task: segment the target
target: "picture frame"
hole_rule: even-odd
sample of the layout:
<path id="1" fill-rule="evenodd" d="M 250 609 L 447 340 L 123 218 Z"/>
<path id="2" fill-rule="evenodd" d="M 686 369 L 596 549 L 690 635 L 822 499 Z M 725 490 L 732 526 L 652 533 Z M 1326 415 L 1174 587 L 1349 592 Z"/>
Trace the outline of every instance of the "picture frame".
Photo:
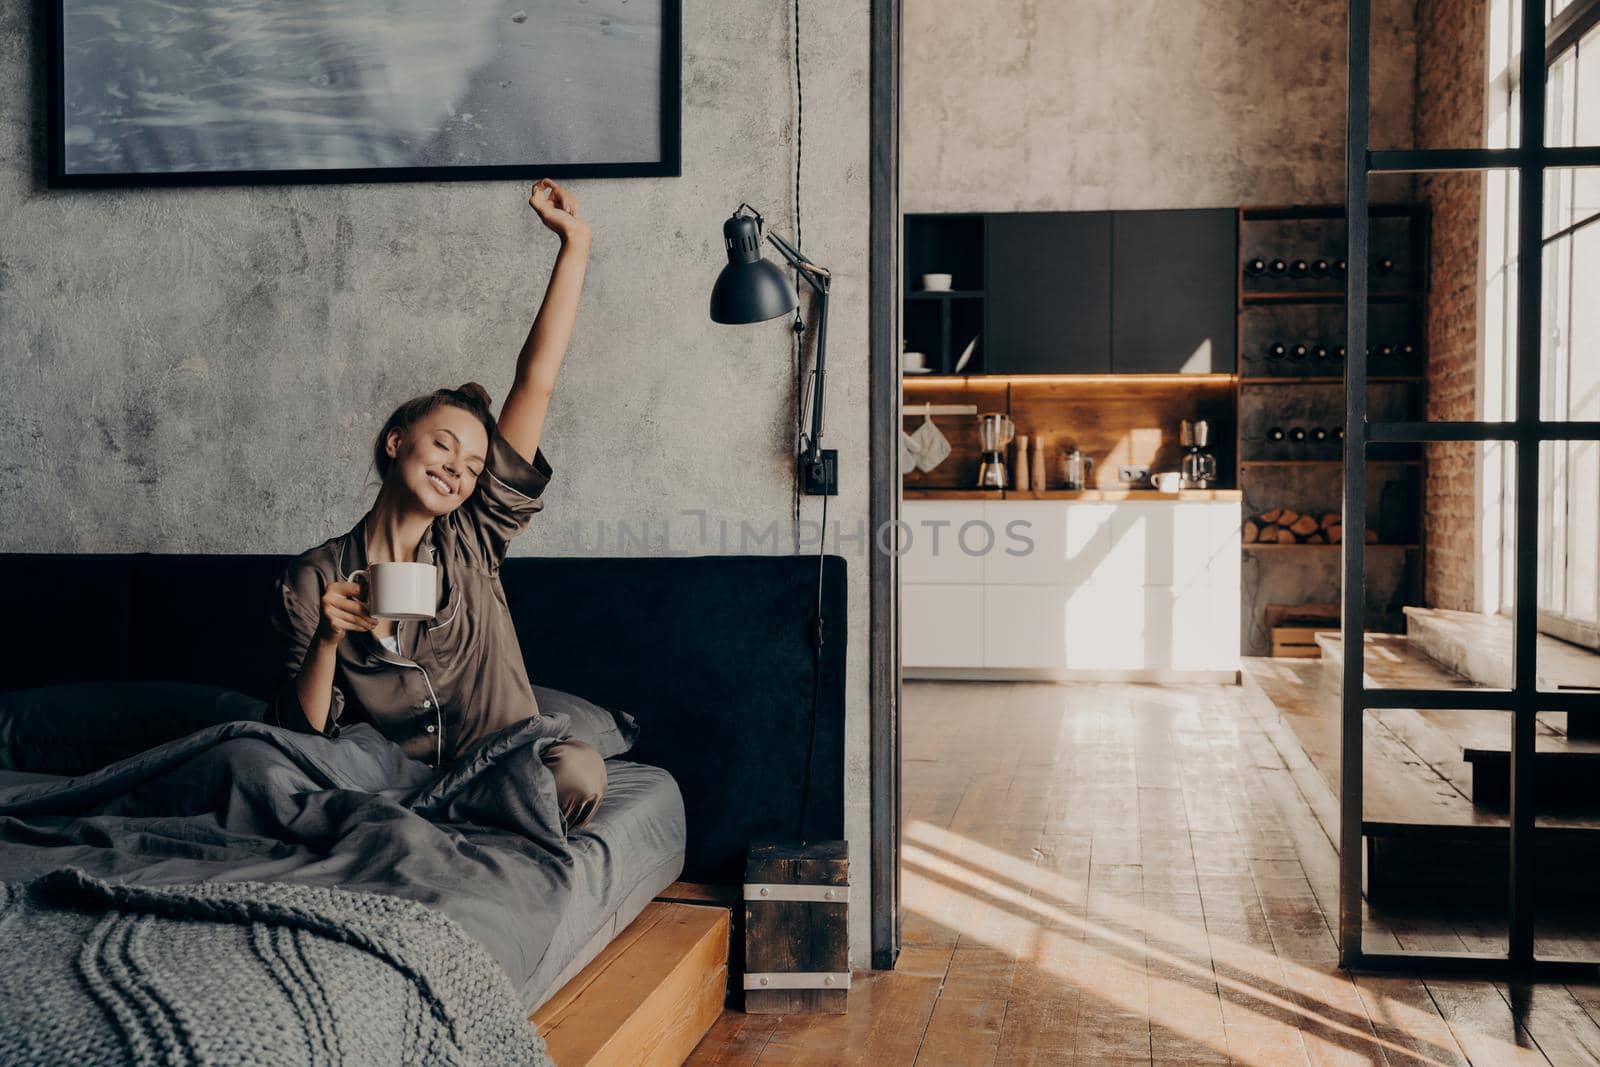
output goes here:
<path id="1" fill-rule="evenodd" d="M 285 27 L 284 11 L 300 0 L 235 0 L 234 6 L 193 2 L 197 20 L 204 23 L 212 8 L 258 15 L 239 20 L 253 39 L 231 43 L 210 24 L 194 30 L 211 47 L 186 53 L 201 58 L 167 71 L 167 85 L 139 62 L 125 63 L 115 49 L 135 50 L 167 62 L 171 43 L 141 42 L 129 23 L 141 0 L 113 6 L 74 0 L 48 0 L 46 21 L 48 70 L 47 181 L 61 189 L 611 177 L 675 177 L 681 174 L 682 0 L 585 0 L 560 11 L 540 0 L 484 3 L 486 26 L 458 18 L 446 24 L 435 13 L 447 9 L 415 0 L 416 27 L 408 30 L 402 18 L 372 23 L 372 38 L 357 32 L 349 2 L 313 10 L 307 19 L 327 17 L 337 26 Z M 634 131 L 626 159 L 564 157 L 518 127 L 518 105 L 565 115 L 562 136 L 574 145 L 617 140 L 616 129 Z M 589 88 L 591 139 L 571 120 L 574 100 L 518 99 L 520 76 L 564 64 L 575 93 Z M 268 84 L 229 83 L 210 63 L 236 44 L 257 64 L 275 48 L 298 69 L 286 80 L 273 68 Z M 520 54 L 505 42 L 538 33 L 540 15 L 562 16 L 560 51 L 551 65 Z M 429 92 L 448 85 L 465 86 L 466 101 L 501 100 L 502 113 L 483 118 Z M 608 73 L 655 90 L 653 99 L 592 92 Z M 388 92 L 361 84 L 359 95 L 337 86 L 341 68 L 387 76 Z M 115 34 L 91 35 L 82 31 L 81 16 L 90 10 L 123 23 Z M 582 41 L 634 36 L 596 56 L 582 53 Z M 405 159 L 407 122 L 416 123 L 428 141 Z M 442 109 L 448 120 L 432 130 L 418 117 L 431 107 Z M 497 132 L 526 137 L 529 145 L 507 149 Z M 310 101 L 297 114 L 271 103 L 285 99 Z M 296 89 L 298 77 L 317 63 L 306 90 Z M 117 78 L 139 79 L 144 99 Z M 339 54 L 340 33 L 359 59 Z M 147 161 L 180 156 L 179 165 L 152 165 Z M 522 153 L 531 158 L 483 158 L 491 153 Z M 333 139 L 318 132 L 330 124 L 342 131 Z M 302 46 L 310 40 L 322 47 L 320 58 Z M 272 115 L 274 121 L 252 126 L 256 114 Z M 653 24 L 643 24 L 641 12 L 659 13 Z M 449 70 L 451 56 L 461 56 L 461 69 Z M 287 165 L 263 165 L 277 154 Z M 484 75 L 505 75 L 487 87 Z M 641 54 L 656 64 L 631 64 Z M 194 88 L 197 71 L 206 85 Z"/>

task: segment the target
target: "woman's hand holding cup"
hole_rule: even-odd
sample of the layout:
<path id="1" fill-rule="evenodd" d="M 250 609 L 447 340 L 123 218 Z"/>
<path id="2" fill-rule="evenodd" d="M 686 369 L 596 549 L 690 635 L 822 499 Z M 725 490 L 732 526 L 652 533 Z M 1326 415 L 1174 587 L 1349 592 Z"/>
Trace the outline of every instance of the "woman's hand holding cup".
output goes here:
<path id="1" fill-rule="evenodd" d="M 353 581 L 335 581 L 327 584 L 321 600 L 321 614 L 316 637 L 325 644 L 337 645 L 351 632 L 372 631 L 379 621 L 367 612 L 360 583 Z"/>

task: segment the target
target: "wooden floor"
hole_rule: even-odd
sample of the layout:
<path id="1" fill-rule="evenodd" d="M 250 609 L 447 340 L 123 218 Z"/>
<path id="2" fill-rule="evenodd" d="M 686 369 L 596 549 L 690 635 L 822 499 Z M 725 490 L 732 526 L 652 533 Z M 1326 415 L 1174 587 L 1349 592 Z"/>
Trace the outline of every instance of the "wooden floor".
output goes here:
<path id="1" fill-rule="evenodd" d="M 905 684 L 903 891 L 905 949 L 896 972 L 857 972 L 846 1017 L 752 1017 L 726 1011 L 688 1061 L 692 1064 L 928 1064 L 1491 1064 L 1600 1063 L 1600 987 L 1506 987 L 1483 981 L 1348 976 L 1338 970 L 1329 919 L 1335 906 L 1336 856 L 1312 806 L 1329 802 L 1319 776 L 1269 705 L 1236 687 L 922 682 Z M 1452 933 L 1419 922 L 1387 935 L 1424 947 Z"/>

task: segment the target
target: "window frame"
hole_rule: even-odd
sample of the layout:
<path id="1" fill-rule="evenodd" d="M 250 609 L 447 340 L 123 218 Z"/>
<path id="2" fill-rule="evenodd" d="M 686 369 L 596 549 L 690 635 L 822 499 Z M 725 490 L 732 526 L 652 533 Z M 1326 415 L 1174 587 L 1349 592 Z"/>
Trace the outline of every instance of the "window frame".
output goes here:
<path id="1" fill-rule="evenodd" d="M 1517 445 L 1512 465 L 1516 556 L 1512 579 L 1513 685 L 1507 689 L 1391 689 L 1365 686 L 1365 546 L 1359 537 L 1343 541 L 1341 733 L 1338 940 L 1341 966 L 1351 969 L 1435 974 L 1516 975 L 1557 981 L 1593 976 L 1597 961 L 1541 958 L 1535 953 L 1534 896 L 1535 735 L 1541 711 L 1600 713 L 1600 692 L 1540 692 L 1537 679 L 1538 505 L 1540 446 L 1545 441 L 1600 441 L 1600 421 L 1546 421 L 1540 406 L 1544 175 L 1551 167 L 1600 166 L 1600 147 L 1556 147 L 1545 144 L 1546 54 L 1521 52 L 1517 147 L 1373 150 L 1370 143 L 1371 0 L 1350 0 L 1346 174 L 1347 262 L 1364 265 L 1370 257 L 1370 182 L 1373 174 L 1515 170 L 1518 207 L 1514 387 L 1515 417 L 1492 420 L 1373 422 L 1367 420 L 1369 278 L 1363 269 L 1347 273 L 1346 427 L 1343 472 L 1343 518 L 1346 529 L 1366 528 L 1368 446 L 1394 443 L 1499 442 Z M 1365 712 L 1390 708 L 1511 713 L 1507 953 L 1372 952 L 1363 948 L 1365 831 L 1364 820 Z M 1548 40 L 1586 18 L 1600 18 L 1600 0 L 1574 0 L 1546 29 L 1551 0 L 1517 0 L 1521 40 Z"/>
<path id="2" fill-rule="evenodd" d="M 1542 544 L 1552 548 L 1548 558 L 1541 561 L 1537 621 L 1538 632 L 1600 650 L 1600 541 L 1589 564 L 1596 586 L 1575 609 L 1571 576 L 1573 541 L 1582 542 L 1581 531 L 1600 529 L 1600 495 L 1580 514 L 1574 512 L 1570 489 L 1571 442 L 1546 442 L 1540 446 L 1540 460 L 1549 477 L 1539 482 Z M 1572 417 L 1567 391 L 1573 376 L 1572 318 L 1580 290 L 1573 265 L 1577 234 L 1600 222 L 1599 204 L 1585 216 L 1557 220 L 1542 237 L 1546 306 L 1541 311 L 1541 327 L 1554 327 L 1554 335 L 1542 332 L 1543 342 L 1556 344 L 1565 357 L 1561 366 L 1542 351 L 1541 404 L 1559 392 L 1565 409 L 1557 418 Z M 1487 441 L 1478 447 L 1478 538 L 1486 551 L 1476 599 L 1481 610 L 1510 615 L 1510 576 L 1515 573 L 1514 499 L 1503 489 L 1514 481 L 1510 451 Z M 1600 109 L 1600 92 L 1580 79 L 1580 48 L 1600 48 L 1600 0 L 1568 0 L 1556 15 L 1555 0 L 1546 0 L 1545 83 L 1564 64 L 1573 64 L 1561 102 L 1579 102 L 1587 91 Z M 1516 15 L 1516 3 L 1490 3 L 1490 41 L 1506 41 L 1509 55 L 1491 55 L 1486 86 L 1486 124 L 1492 148 L 1505 148 L 1518 113 L 1518 96 L 1523 76 L 1515 28 L 1507 22 L 1498 38 L 1492 20 Z M 1478 407 L 1480 418 L 1503 417 L 1504 403 L 1513 391 L 1508 354 L 1515 342 L 1503 328 L 1497 336 L 1482 330 Z M 1480 281 L 1480 299 L 1487 304 L 1497 299 L 1502 303 L 1479 322 L 1512 323 L 1515 288 L 1503 282 L 1515 269 L 1514 243 L 1506 231 L 1500 241 L 1483 243 L 1501 250 Z M 1508 231 L 1516 224 L 1517 183 L 1508 180 L 1485 191 L 1485 229 Z M 1552 133 L 1553 110 L 1547 98 L 1543 128 L 1554 147 L 1575 147 L 1577 108 L 1559 116 L 1565 129 Z M 1574 170 L 1547 176 L 1545 200 L 1547 211 L 1564 196 L 1557 183 L 1576 189 Z M 1552 298 L 1558 299 L 1559 317 L 1547 316 Z M 1550 289 L 1552 272 L 1560 293 Z M 1552 257 L 1559 269 L 1548 270 Z"/>

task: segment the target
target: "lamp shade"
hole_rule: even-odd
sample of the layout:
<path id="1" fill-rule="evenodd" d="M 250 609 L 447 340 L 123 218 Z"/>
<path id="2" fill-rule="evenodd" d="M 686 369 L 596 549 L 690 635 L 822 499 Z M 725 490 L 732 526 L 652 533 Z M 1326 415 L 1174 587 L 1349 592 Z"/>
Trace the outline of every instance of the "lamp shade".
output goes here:
<path id="1" fill-rule="evenodd" d="M 798 297 L 793 285 L 782 269 L 761 257 L 761 231 L 758 219 L 736 214 L 724 223 L 724 238 L 729 261 L 716 280 L 710 297 L 710 316 L 714 322 L 726 324 L 746 324 L 768 320 L 791 312 L 798 305 Z"/>

